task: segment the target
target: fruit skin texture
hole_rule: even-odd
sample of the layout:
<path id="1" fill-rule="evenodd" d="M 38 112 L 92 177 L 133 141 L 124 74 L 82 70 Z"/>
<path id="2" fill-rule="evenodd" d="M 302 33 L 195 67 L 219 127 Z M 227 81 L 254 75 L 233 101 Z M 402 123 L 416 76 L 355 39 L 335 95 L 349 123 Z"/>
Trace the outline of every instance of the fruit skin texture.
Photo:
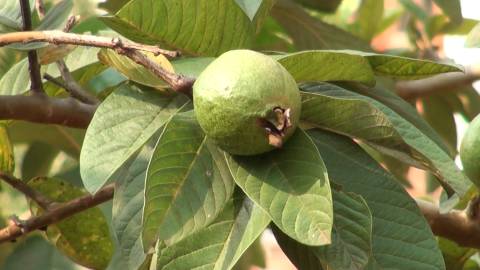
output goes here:
<path id="1" fill-rule="evenodd" d="M 274 108 L 289 109 L 291 126 L 285 130 L 282 143 L 292 135 L 299 121 L 301 109 L 301 100 L 299 91 L 296 83 L 292 76 L 276 61 L 270 57 L 250 50 L 233 50 L 223 54 L 209 65 L 200 75 L 193 86 L 193 98 L 196 117 L 200 125 L 208 137 L 212 139 L 224 150 L 229 153 L 239 155 L 253 155 L 263 153 L 276 148 L 269 144 L 268 134 L 264 127 L 259 123 L 259 119 L 268 120 L 271 124 L 276 124 Z"/>
<path id="2" fill-rule="evenodd" d="M 472 182 L 476 183 L 478 187 L 480 183 L 480 115 L 473 119 L 468 128 L 466 132 L 462 141 L 459 154 L 462 162 L 465 173 L 468 175 Z"/>

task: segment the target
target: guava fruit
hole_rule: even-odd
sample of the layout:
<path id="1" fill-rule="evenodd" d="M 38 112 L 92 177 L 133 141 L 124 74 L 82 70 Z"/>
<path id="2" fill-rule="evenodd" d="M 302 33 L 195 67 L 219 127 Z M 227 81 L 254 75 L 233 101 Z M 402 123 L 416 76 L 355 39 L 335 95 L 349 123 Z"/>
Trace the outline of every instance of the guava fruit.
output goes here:
<path id="1" fill-rule="evenodd" d="M 299 91 L 295 81 L 285 68 L 272 58 L 257 52 L 246 50 L 233 50 L 223 54 L 211 63 L 198 77 L 193 87 L 193 98 L 195 114 L 199 124 L 209 138 L 214 140 L 220 148 L 231 154 L 240 155 L 253 155 L 263 153 L 281 147 L 286 140 L 292 135 L 299 121 L 301 109 L 301 100 Z"/>
<path id="2" fill-rule="evenodd" d="M 465 172 L 474 183 L 480 183 L 480 116 L 476 116 L 472 121 L 467 129 L 462 141 L 459 152 L 463 167 Z"/>

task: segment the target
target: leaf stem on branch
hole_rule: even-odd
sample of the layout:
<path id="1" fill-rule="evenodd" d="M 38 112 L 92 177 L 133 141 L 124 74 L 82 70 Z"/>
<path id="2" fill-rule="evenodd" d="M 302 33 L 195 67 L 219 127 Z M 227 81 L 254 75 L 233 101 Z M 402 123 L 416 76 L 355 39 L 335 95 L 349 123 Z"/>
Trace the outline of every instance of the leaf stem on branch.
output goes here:
<path id="1" fill-rule="evenodd" d="M 31 84 L 31 90 L 35 93 L 43 93 L 43 88 L 40 70 L 40 65 L 39 65 L 37 52 L 34 50 L 30 50 L 32 51 L 28 51 L 28 55 L 29 69 Z M 22 29 L 24 31 L 30 31 L 32 28 L 32 22 L 30 10 L 30 5 L 29 0 L 20 0 L 20 4 L 23 24 Z"/>
<path id="2" fill-rule="evenodd" d="M 114 190 L 113 184 L 104 187 L 94 195 L 86 195 L 65 203 L 58 203 L 56 204 L 41 215 L 32 217 L 24 221 L 20 224 L 12 222 L 6 227 L 0 230 L 0 243 L 12 241 L 21 236 L 33 231 L 44 228 L 50 225 L 61 221 L 66 218 L 83 211 L 96 206 L 113 198 Z"/>
<path id="3" fill-rule="evenodd" d="M 33 189 L 24 182 L 22 180 L 18 179 L 13 176 L 1 171 L 0 172 L 0 178 L 5 182 L 14 188 L 21 192 L 27 197 L 32 200 L 39 205 L 42 209 L 47 209 L 51 206 L 53 202 L 42 194 Z"/>

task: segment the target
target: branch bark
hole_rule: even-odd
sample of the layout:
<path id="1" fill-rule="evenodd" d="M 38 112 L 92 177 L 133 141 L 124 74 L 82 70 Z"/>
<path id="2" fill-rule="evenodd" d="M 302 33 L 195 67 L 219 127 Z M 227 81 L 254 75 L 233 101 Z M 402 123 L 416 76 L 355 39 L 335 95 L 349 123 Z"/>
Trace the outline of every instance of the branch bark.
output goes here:
<path id="1" fill-rule="evenodd" d="M 150 52 L 156 55 L 162 54 L 170 58 L 174 58 L 180 56 L 180 52 L 176 51 L 165 50 L 155 46 L 147 45 L 121 40 L 118 38 L 113 38 L 79 34 L 69 33 L 57 30 L 53 30 L 49 31 L 40 31 L 16 32 L 0 35 L 0 47 L 3 46 L 15 43 L 23 43 L 23 44 L 35 42 L 47 42 L 53 44 L 66 44 L 115 49 L 120 46 L 124 49 L 130 49 Z"/>
<path id="2" fill-rule="evenodd" d="M 438 207 L 431 203 L 421 200 L 417 200 L 417 203 L 421 211 L 430 225 L 432 231 L 435 235 L 443 237 L 455 242 L 461 246 L 475 248 L 480 248 L 480 219 L 476 218 L 473 218 L 463 211 L 454 210 L 447 213 L 440 213 Z"/>
<path id="3" fill-rule="evenodd" d="M 60 72 L 61 76 L 65 83 L 65 89 L 69 92 L 71 96 L 83 102 L 89 104 L 96 105 L 100 102 L 96 97 L 92 95 L 81 86 L 75 80 L 72 76 L 68 68 L 63 60 L 58 60 L 56 64 Z"/>
<path id="4" fill-rule="evenodd" d="M 56 204 L 55 206 L 48 210 L 42 215 L 33 217 L 25 221 L 20 224 L 12 222 L 6 227 L 0 230 L 0 243 L 9 241 L 13 241 L 17 238 L 30 232 L 47 227 L 48 226 L 85 210 L 96 206 L 113 198 L 114 190 L 114 185 L 110 185 L 103 188 L 94 195 L 86 195 L 68 202 Z"/>
<path id="5" fill-rule="evenodd" d="M 23 193 L 23 194 L 37 203 L 40 207 L 44 209 L 48 209 L 52 204 L 53 202 L 42 194 L 33 189 L 24 182 L 23 181 L 12 176 L 1 171 L 0 172 L 0 178 L 10 185 L 11 186 L 16 189 Z"/>
<path id="6" fill-rule="evenodd" d="M 470 85 L 474 82 L 480 79 L 480 71 L 471 70 L 464 73 L 456 72 L 458 73 L 447 73 L 434 76 L 429 78 L 411 81 L 401 81 L 396 84 L 396 93 L 401 97 L 408 100 L 448 91 L 456 91 L 460 90 L 464 87 Z"/>
<path id="7" fill-rule="evenodd" d="M 38 95 L 24 96 L 0 96 L 0 120 L 23 120 L 37 123 L 56 124 L 77 128 L 86 128 L 90 122 L 96 109 L 96 106 L 82 103 L 75 99 L 71 98 L 58 99 L 56 98 L 51 98 L 43 94 L 36 94 Z"/>

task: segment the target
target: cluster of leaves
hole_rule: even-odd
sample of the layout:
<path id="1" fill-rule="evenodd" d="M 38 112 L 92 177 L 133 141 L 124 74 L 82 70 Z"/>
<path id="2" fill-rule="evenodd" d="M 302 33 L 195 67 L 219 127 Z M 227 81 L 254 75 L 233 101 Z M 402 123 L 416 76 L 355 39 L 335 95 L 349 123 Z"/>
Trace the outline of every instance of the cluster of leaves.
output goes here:
<path id="1" fill-rule="evenodd" d="M 470 120 L 478 113 L 480 100 L 473 88 L 423 99 L 423 119 L 409 103 L 391 92 L 392 79 L 411 80 L 462 70 L 456 66 L 398 56 L 373 53 L 368 42 L 402 15 L 408 14 L 412 25 L 421 20 L 430 37 L 473 28 L 473 22 L 461 19 L 459 1 L 434 1 L 445 13 L 432 17 L 410 0 L 399 1 L 405 9 L 394 14 L 384 14 L 383 0 L 361 0 L 355 22 L 336 27 L 326 22 L 341 18 L 342 5 L 334 15 L 324 13 L 334 11 L 343 1 L 289 0 L 157 0 L 118 0 L 101 3 L 110 15 L 89 17 L 75 27 L 72 32 L 123 36 L 133 41 L 181 50 L 187 57 L 170 61 L 162 56 L 148 56 L 167 70 L 195 78 L 217 56 L 230 49 L 249 48 L 290 52 L 272 54 L 292 75 L 299 84 L 302 97 L 302 125 L 283 148 L 260 156 L 248 157 L 229 156 L 211 142 L 196 122 L 188 97 L 170 92 L 168 85 L 149 71 L 113 51 L 38 43 L 0 48 L 0 95 L 21 95 L 28 90 L 28 63 L 22 50 L 35 48 L 40 51 L 43 73 L 59 77 L 53 61 L 63 57 L 77 82 L 102 100 L 87 131 L 13 121 L 0 123 L 0 170 L 14 173 L 14 159 L 17 160 L 16 173 L 29 181 L 29 185 L 54 200 L 62 202 L 79 196 L 87 191 L 94 193 L 111 181 L 115 183 L 114 203 L 95 208 L 47 228 L 46 237 L 57 249 L 35 235 L 19 245 L 5 262 L 5 269 L 74 269 L 79 267 L 62 255 L 84 266 L 97 269 L 229 269 L 249 264 L 237 264 L 241 258 L 255 256 L 257 239 L 267 228 L 271 229 L 286 255 L 300 269 L 446 269 L 478 269 L 471 249 L 456 249 L 456 244 L 434 237 L 418 208 L 396 177 L 404 172 L 387 171 L 379 163 L 391 168 L 415 166 L 431 172 L 451 198 L 448 202 L 471 196 L 474 186 L 452 160 L 456 142 L 453 112 L 459 112 Z M 48 12 L 42 20 L 35 18 L 37 30 L 62 28 L 75 3 L 64 0 L 54 5 L 49 2 Z M 0 33 L 19 31 L 21 20 L 17 0 L 6 0 L 0 11 Z M 49 96 L 62 97 L 68 94 L 56 85 L 45 81 L 44 86 Z M 478 25 L 469 38 L 469 45 L 478 46 Z M 15 193 L 7 189 L 2 191 L 7 198 L 15 197 Z M 34 205 L 30 206 L 35 215 L 41 211 Z"/>

